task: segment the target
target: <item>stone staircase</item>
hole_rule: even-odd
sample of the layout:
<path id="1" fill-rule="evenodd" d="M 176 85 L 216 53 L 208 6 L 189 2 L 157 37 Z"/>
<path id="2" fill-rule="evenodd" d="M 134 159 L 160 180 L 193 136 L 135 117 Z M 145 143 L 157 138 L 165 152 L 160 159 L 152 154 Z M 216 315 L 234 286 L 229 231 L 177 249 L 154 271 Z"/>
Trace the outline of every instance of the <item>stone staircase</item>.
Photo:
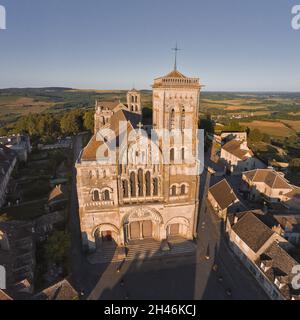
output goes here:
<path id="1" fill-rule="evenodd" d="M 88 256 L 88 261 L 93 264 L 103 263 L 107 263 L 118 262 L 124 260 L 126 256 L 126 251 L 124 247 L 117 247 L 113 245 L 106 245 L 100 250 L 98 250 L 94 253 Z"/>
<path id="2" fill-rule="evenodd" d="M 187 240 L 179 237 L 175 237 L 168 240 L 169 245 L 170 249 L 169 251 L 161 251 L 161 242 L 153 240 L 153 239 L 130 242 L 127 246 L 127 253 L 126 260 L 149 259 L 154 258 L 165 257 L 169 256 L 176 255 L 192 254 L 196 252 L 196 244 L 192 241 Z"/>
<path id="3" fill-rule="evenodd" d="M 174 237 L 168 240 L 170 250 L 166 251 L 161 251 L 161 242 L 153 239 L 147 239 L 134 241 L 130 241 L 125 248 L 117 247 L 108 245 L 104 246 L 102 250 L 98 250 L 94 253 L 88 256 L 89 262 L 93 264 L 102 263 L 120 262 L 124 260 L 128 261 L 139 260 L 144 260 L 156 258 L 176 256 L 190 255 L 195 254 L 196 250 L 196 244 L 192 241 L 188 240 L 178 237 Z"/>
<path id="4" fill-rule="evenodd" d="M 127 251 L 126 260 L 142 260 L 152 258 L 155 256 L 157 257 L 161 256 L 162 252 L 160 250 L 160 245 L 161 243 L 152 239 L 144 239 L 146 240 L 130 241 L 127 245 Z"/>

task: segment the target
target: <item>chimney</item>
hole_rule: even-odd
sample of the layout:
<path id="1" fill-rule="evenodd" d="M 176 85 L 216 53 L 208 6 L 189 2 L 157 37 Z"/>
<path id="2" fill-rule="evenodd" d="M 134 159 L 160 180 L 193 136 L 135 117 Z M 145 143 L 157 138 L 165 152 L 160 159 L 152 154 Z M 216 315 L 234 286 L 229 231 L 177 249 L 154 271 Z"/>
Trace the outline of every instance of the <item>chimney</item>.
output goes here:
<path id="1" fill-rule="evenodd" d="M 239 221 L 238 216 L 234 215 L 234 219 L 233 224 L 235 225 L 238 221 L 238 219 Z"/>

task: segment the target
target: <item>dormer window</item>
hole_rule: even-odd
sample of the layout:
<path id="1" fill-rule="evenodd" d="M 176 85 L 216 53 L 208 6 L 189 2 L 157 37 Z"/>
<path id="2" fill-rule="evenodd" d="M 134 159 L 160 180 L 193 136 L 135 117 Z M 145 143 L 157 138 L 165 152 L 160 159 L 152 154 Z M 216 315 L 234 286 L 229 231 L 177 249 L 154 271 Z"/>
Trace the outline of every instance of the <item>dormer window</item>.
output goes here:
<path id="1" fill-rule="evenodd" d="M 260 268 L 265 272 L 266 272 L 271 268 L 273 263 L 272 264 L 272 259 L 268 255 L 264 254 L 261 255 L 261 259 Z"/>
<path id="2" fill-rule="evenodd" d="M 276 276 L 274 282 L 275 285 L 280 289 L 281 289 L 286 285 L 288 281 L 288 277 L 286 275 L 284 276 Z"/>

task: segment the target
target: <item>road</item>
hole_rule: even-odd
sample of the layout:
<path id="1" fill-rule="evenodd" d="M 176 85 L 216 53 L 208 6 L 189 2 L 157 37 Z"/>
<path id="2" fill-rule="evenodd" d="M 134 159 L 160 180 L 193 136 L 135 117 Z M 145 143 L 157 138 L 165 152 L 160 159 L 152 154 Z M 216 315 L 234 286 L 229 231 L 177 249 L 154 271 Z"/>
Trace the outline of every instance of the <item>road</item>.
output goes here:
<path id="1" fill-rule="evenodd" d="M 71 202 L 70 231 L 72 235 L 71 260 L 72 279 L 76 289 L 83 292 L 82 298 L 92 300 L 103 299 L 101 300 L 128 299 L 150 300 L 157 299 L 161 300 L 168 299 L 178 300 L 189 299 L 268 299 L 246 268 L 242 265 L 228 248 L 223 235 L 221 222 L 206 208 L 202 200 L 198 227 L 197 254 L 192 256 L 181 259 L 173 257 L 155 260 L 127 262 L 122 266 L 121 271 L 117 274 L 117 270 L 120 265 L 115 263 L 92 265 L 87 262 L 85 254 L 81 251 L 81 244 L 76 187 L 76 172 L 74 168 L 73 175 Z M 205 170 L 201 177 L 201 185 L 200 189 L 201 197 L 205 199 L 211 175 Z M 74 142 L 74 160 L 78 157 L 83 141 L 79 135 Z M 219 266 L 217 271 L 212 271 L 212 267 L 215 263 Z M 210 260 L 205 259 L 208 245 Z M 232 296 L 226 294 L 226 289 L 231 289 Z"/>

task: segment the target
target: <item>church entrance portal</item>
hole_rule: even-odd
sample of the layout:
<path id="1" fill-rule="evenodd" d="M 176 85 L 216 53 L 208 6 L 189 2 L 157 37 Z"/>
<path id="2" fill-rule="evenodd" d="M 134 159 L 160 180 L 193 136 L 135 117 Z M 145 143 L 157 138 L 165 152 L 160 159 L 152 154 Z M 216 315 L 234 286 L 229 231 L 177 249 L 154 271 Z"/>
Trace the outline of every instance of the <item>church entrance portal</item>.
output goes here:
<path id="1" fill-rule="evenodd" d="M 145 221 L 137 221 L 131 222 L 129 226 L 130 234 L 129 233 L 130 240 L 137 240 L 151 238 L 153 237 L 153 226 L 152 221 L 148 220 L 143 220 Z"/>
<path id="2" fill-rule="evenodd" d="M 168 235 L 171 236 L 176 236 L 180 234 L 180 227 L 179 223 L 175 223 L 177 224 L 173 224 L 169 225 L 168 230 Z"/>
<path id="3" fill-rule="evenodd" d="M 102 239 L 102 241 L 109 242 L 111 242 L 113 240 L 112 235 L 112 231 L 102 231 L 101 235 Z"/>

